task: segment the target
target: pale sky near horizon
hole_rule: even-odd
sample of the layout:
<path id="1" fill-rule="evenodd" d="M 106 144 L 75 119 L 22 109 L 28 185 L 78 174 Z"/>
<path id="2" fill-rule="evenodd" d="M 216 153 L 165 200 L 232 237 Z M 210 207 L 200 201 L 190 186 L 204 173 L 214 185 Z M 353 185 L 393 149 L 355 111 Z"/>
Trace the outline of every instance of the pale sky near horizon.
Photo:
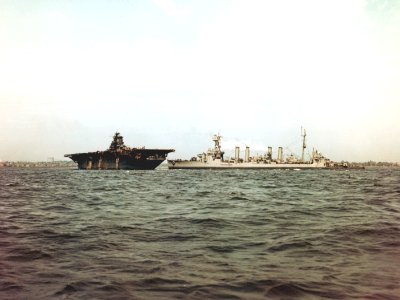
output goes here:
<path id="1" fill-rule="evenodd" d="M 176 148 L 173 158 L 188 158 L 212 146 L 211 135 L 219 131 L 224 138 L 223 143 L 228 150 L 236 145 L 250 145 L 252 152 L 262 153 L 267 146 L 282 146 L 296 153 L 300 152 L 300 131 L 301 125 L 307 129 L 310 150 L 314 147 L 333 160 L 366 161 L 400 161 L 400 1 L 380 0 L 312 0 L 294 1 L 165 0 L 133 1 L 129 0 L 63 1 L 59 0 L 19 1 L 1 0 L 0 6 L 0 160 L 30 160 L 43 161 L 50 157 L 61 160 L 64 154 L 107 149 L 114 131 L 121 131 L 127 145 L 151 148 Z"/>

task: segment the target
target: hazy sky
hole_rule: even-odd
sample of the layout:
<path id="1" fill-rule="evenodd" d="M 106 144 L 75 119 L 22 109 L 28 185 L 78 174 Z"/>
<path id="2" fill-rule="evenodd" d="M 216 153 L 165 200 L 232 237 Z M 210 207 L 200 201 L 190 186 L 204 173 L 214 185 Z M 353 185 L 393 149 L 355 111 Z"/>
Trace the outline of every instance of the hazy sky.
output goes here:
<path id="1" fill-rule="evenodd" d="M 188 158 L 207 149 L 212 143 L 210 139 L 213 133 L 220 132 L 224 138 L 226 148 L 247 144 L 260 153 L 268 146 L 282 146 L 296 152 L 300 151 L 300 126 L 307 128 L 310 150 L 314 146 L 331 159 L 356 161 L 375 160 L 400 161 L 400 1 L 392 0 L 273 1 L 159 0 L 82 1 L 52 0 L 25 1 L 1 0 L 0 6 L 0 160 L 46 160 L 49 156 L 59 160 L 67 153 L 102 150 L 107 148 L 115 131 L 120 131 L 129 146 L 172 148 L 178 150 L 169 157 Z"/>

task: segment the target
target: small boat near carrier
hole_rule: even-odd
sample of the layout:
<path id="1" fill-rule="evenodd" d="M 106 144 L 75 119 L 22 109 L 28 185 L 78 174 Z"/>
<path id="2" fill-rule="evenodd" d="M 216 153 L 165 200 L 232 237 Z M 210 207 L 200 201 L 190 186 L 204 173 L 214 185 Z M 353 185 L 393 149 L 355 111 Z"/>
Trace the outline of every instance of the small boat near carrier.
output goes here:
<path id="1" fill-rule="evenodd" d="M 168 168 L 171 169 L 290 169 L 294 170 L 311 169 L 336 169 L 349 167 L 347 163 L 336 163 L 325 157 L 318 150 L 313 150 L 309 160 L 305 160 L 304 157 L 306 146 L 306 131 L 302 129 L 302 153 L 299 159 L 292 154 L 284 158 L 282 147 L 278 147 L 277 157 L 273 158 L 272 147 L 268 147 L 266 153 L 260 156 L 250 156 L 250 148 L 246 146 L 244 158 L 240 158 L 240 147 L 235 147 L 235 156 L 227 159 L 224 156 L 225 152 L 221 150 L 221 136 L 217 134 L 213 136 L 214 148 L 210 148 L 207 152 L 204 152 L 188 160 L 168 160 Z"/>

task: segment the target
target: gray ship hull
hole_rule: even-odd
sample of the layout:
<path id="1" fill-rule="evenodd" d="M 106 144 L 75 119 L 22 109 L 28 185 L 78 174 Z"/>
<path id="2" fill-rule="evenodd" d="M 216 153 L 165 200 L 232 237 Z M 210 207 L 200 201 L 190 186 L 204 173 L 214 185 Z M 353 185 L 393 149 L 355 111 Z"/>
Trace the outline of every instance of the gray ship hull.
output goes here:
<path id="1" fill-rule="evenodd" d="M 268 147 L 267 152 L 263 155 L 250 156 L 250 148 L 246 146 L 244 159 L 240 158 L 240 148 L 236 146 L 235 149 L 235 157 L 224 159 L 225 152 L 221 150 L 221 137 L 219 134 L 213 136 L 214 148 L 211 148 L 206 152 L 201 153 L 189 160 L 168 160 L 168 168 L 171 169 L 253 169 L 257 170 L 264 169 L 292 169 L 296 170 L 309 169 L 337 169 L 348 168 L 348 163 L 335 163 L 325 157 L 319 152 L 317 150 L 313 150 L 312 155 L 309 160 L 305 160 L 304 155 L 304 151 L 306 147 L 305 136 L 306 138 L 306 132 L 302 128 L 302 135 L 303 139 L 302 148 L 302 153 L 301 158 L 298 158 L 292 154 L 291 154 L 285 158 L 283 152 L 283 148 L 279 146 L 276 159 L 272 156 L 272 147 Z"/>
<path id="2" fill-rule="evenodd" d="M 322 163 L 283 163 L 277 163 L 237 162 L 227 162 L 219 160 L 215 160 L 210 162 L 192 161 L 168 160 L 168 168 L 171 169 L 324 169 L 329 168 Z"/>

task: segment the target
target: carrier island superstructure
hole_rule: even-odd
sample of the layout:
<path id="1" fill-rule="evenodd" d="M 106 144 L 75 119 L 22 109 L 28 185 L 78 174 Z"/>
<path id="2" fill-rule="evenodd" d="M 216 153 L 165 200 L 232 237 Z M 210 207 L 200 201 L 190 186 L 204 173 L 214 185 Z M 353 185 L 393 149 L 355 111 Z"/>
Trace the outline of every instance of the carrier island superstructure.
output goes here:
<path id="1" fill-rule="evenodd" d="M 171 169 L 312 169 L 335 168 L 344 168 L 348 166 L 345 164 L 336 164 L 316 150 L 313 150 L 310 160 L 305 160 L 304 156 L 306 147 L 306 131 L 302 129 L 302 153 L 299 159 L 292 154 L 284 158 L 283 149 L 282 147 L 278 147 L 277 156 L 273 157 L 272 147 L 268 147 L 266 153 L 260 156 L 250 156 L 250 148 L 246 146 L 244 158 L 240 158 L 240 148 L 235 146 L 235 156 L 227 159 L 224 158 L 224 151 L 221 150 L 221 136 L 217 134 L 213 136 L 214 148 L 211 148 L 206 152 L 197 155 L 197 157 L 193 157 L 189 160 L 168 160 L 168 168 Z"/>

